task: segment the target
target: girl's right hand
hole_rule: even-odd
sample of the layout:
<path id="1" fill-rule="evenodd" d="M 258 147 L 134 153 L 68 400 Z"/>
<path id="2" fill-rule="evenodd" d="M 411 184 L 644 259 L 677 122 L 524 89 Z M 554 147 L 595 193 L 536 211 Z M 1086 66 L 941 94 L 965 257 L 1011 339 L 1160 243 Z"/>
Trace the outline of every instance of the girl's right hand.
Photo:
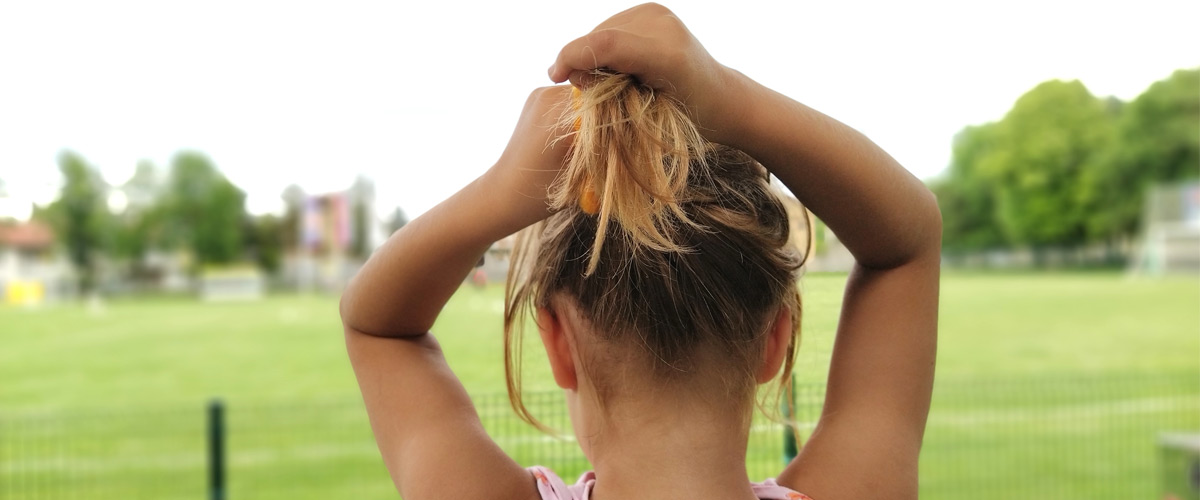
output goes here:
<path id="1" fill-rule="evenodd" d="M 562 107 L 570 101 L 570 86 L 555 86 L 535 89 L 529 96 L 508 144 L 496 164 L 485 175 L 485 181 L 494 188 L 488 191 L 502 194 L 503 198 L 493 203 L 497 210 L 512 209 L 511 216 L 497 222 L 511 232 L 536 222 L 548 216 L 548 189 L 562 171 L 567 153 L 570 147 L 570 139 L 555 140 L 566 132 L 560 129 L 559 118 L 563 111 Z"/>
<path id="2" fill-rule="evenodd" d="M 577 86 L 587 86 L 588 70 L 604 68 L 635 76 L 644 84 L 669 93 L 686 104 L 693 120 L 702 127 L 707 138 L 715 142 L 728 143 L 718 136 L 728 115 L 720 106 L 730 101 L 727 96 L 734 73 L 713 58 L 673 12 L 661 5 L 647 2 L 612 16 L 587 34 L 568 43 L 561 51 L 549 71 L 549 78 L 557 84 L 569 80 Z"/>

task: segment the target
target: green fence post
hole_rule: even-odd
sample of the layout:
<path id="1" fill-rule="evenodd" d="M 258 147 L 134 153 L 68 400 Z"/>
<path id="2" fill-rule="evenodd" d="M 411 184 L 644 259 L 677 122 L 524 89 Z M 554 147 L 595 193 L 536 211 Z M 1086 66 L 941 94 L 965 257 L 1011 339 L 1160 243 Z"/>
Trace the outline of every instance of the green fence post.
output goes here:
<path id="1" fill-rule="evenodd" d="M 209 500 L 226 500 L 225 478 L 224 415 L 224 405 L 220 399 L 213 399 L 208 406 L 208 465 L 209 472 L 208 476 Z"/>

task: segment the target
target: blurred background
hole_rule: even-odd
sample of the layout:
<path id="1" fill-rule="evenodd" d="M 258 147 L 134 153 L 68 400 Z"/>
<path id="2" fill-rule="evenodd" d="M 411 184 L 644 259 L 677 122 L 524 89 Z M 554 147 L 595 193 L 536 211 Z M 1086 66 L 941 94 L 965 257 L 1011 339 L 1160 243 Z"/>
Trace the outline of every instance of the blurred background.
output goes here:
<path id="1" fill-rule="evenodd" d="M 0 2 L 0 499 L 117 498 L 397 498 L 376 450 L 343 348 L 336 303 L 342 287 L 387 236 L 486 170 L 501 152 L 529 90 L 549 83 L 544 73 L 561 46 L 632 3 L 476 2 L 57 2 Z M 1196 2 L 792 2 L 668 3 L 718 60 L 861 130 L 889 151 L 938 195 L 945 225 L 938 372 L 921 469 L 922 498 L 1197 498 L 1200 493 L 1200 58 L 1195 37 Z M 504 391 L 500 330 L 510 240 L 501 240 L 446 308 L 434 329 L 493 437 L 523 465 L 543 464 L 570 478 L 588 467 L 572 441 L 540 434 L 514 418 Z M 797 245 L 813 235 L 813 254 L 801 286 L 806 307 L 793 408 L 801 442 L 816 422 L 850 256 L 830 231 L 792 204 Z M 755 481 L 775 475 L 796 446 L 783 426 L 763 418 L 754 425 L 747 468 Z M 528 349 L 527 405 L 545 422 L 567 430 L 567 417 L 537 349 Z"/>

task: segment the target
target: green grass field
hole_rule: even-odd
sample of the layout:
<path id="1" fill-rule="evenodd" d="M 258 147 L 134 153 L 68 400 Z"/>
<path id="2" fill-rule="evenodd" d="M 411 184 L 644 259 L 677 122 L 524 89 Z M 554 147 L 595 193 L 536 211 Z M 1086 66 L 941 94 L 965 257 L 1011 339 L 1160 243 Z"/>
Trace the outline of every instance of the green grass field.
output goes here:
<path id="1" fill-rule="evenodd" d="M 198 498 L 204 491 L 203 405 L 216 396 L 228 403 L 231 498 L 395 498 L 372 443 L 344 351 L 334 297 L 282 296 L 251 303 L 208 304 L 181 299 L 115 300 L 99 311 L 68 305 L 34 309 L 0 308 L 0 498 Z M 937 390 L 921 465 L 924 498 L 1146 498 L 1155 494 L 1155 433 L 1168 430 L 1200 431 L 1200 282 L 1195 277 L 1155 280 L 1100 274 L 946 274 L 942 285 Z M 501 355 L 501 288 L 463 288 L 449 304 L 434 330 L 494 436 L 523 463 L 545 462 L 568 475 L 586 466 L 567 442 L 541 436 L 518 424 L 506 405 Z M 797 369 L 808 422 L 819 407 L 819 387 L 826 371 L 845 276 L 824 274 L 805 277 L 802 349 Z M 761 476 L 779 468 L 779 428 L 763 420 L 751 449 L 752 471 Z M 554 389 L 534 335 L 527 344 L 527 385 L 534 392 Z M 565 428 L 566 420 L 552 393 L 537 392 L 531 405 L 553 425 Z"/>

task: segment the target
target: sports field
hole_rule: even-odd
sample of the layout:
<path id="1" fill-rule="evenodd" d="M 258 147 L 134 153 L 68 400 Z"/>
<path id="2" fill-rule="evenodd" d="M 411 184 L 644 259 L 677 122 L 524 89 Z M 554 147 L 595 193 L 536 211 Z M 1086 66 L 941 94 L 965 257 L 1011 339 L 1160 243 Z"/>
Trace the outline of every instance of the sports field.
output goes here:
<path id="1" fill-rule="evenodd" d="M 394 498 L 365 426 L 354 380 L 344 354 L 335 297 L 281 296 L 254 303 L 207 304 L 185 299 L 116 300 L 97 310 L 72 305 L 29 310 L 0 307 L 0 498 L 199 498 L 204 492 L 204 405 L 217 396 L 227 404 L 231 498 Z M 1119 274 L 951 274 L 943 277 L 937 389 L 922 465 L 923 498 L 1148 498 L 1157 493 L 1155 434 L 1173 430 L 1200 431 L 1200 281 L 1193 277 L 1160 280 L 1128 278 Z M 434 330 L 494 436 L 524 464 L 546 463 L 572 473 L 585 466 L 568 443 L 544 437 L 518 425 L 507 408 L 501 358 L 501 287 L 463 288 L 451 301 Z M 844 275 L 808 275 L 804 280 L 803 337 L 798 372 L 804 422 L 819 408 L 819 388 L 828 364 Z M 779 427 L 763 420 L 752 444 L 752 471 L 771 471 L 779 464 Z M 535 335 L 528 338 L 527 380 L 531 392 L 553 390 Z M 552 393 L 538 393 L 531 403 L 553 424 L 566 425 Z"/>

